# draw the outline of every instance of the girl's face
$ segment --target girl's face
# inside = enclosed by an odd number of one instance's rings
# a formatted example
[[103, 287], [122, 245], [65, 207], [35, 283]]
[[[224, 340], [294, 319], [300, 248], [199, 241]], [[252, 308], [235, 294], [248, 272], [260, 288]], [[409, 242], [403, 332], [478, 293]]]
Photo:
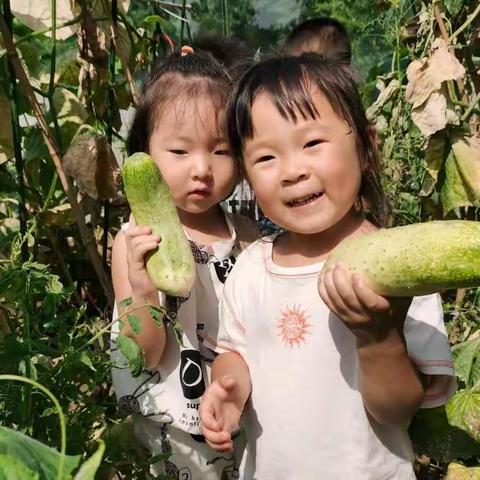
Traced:
[[309, 92], [319, 115], [314, 119], [305, 119], [298, 114], [297, 124], [283, 118], [267, 93], [260, 93], [255, 99], [252, 106], [253, 138], [246, 141], [244, 152], [245, 170], [261, 209], [268, 218], [289, 231], [302, 234], [315, 234], [326, 230], [338, 223], [351, 209], [358, 197], [361, 181], [361, 173], [354, 134], [344, 120], [335, 113], [327, 99], [316, 90]]
[[175, 103], [165, 109], [150, 139], [149, 148], [150, 154], [159, 168], [172, 193], [175, 204], [181, 209], [190, 213], [204, 213], [228, 196], [234, 186], [236, 179], [236, 169], [235, 164], [229, 152], [228, 145], [217, 127], [218, 114], [209, 100], [201, 98], [194, 101], [186, 101], [180, 105]]

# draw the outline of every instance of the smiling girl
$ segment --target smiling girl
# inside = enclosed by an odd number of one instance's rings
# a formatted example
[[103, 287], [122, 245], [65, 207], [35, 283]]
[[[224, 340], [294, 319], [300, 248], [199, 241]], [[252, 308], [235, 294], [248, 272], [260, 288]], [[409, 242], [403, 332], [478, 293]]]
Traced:
[[213, 382], [202, 399], [200, 411], [204, 434], [211, 446], [222, 452], [232, 450], [231, 435], [243, 411], [249, 448], [244, 478], [267, 480], [319, 479], [396, 480], [414, 479], [412, 447], [405, 428], [418, 408], [443, 404], [456, 387], [439, 295], [394, 301], [377, 295], [359, 275], [352, 275], [340, 263], [322, 272], [323, 263], [333, 248], [346, 238], [367, 233], [385, 225], [389, 211], [381, 185], [377, 152], [356, 87], [346, 67], [311, 53], [296, 57], [271, 58], [252, 67], [239, 81], [227, 111], [228, 134], [232, 150], [252, 187], [263, 213], [286, 231], [251, 245], [240, 257], [225, 287], [220, 309], [220, 329], [215, 348], [219, 352], [212, 369]]

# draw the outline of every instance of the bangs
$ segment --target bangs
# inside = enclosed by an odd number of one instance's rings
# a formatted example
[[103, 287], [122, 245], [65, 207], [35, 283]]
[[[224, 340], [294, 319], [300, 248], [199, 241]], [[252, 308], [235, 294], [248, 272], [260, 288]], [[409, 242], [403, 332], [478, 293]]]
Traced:
[[235, 113], [237, 130], [236, 135], [244, 141], [253, 137], [253, 126], [251, 108], [256, 97], [263, 92], [269, 94], [276, 108], [282, 117], [289, 121], [296, 123], [300, 117], [305, 120], [318, 118], [319, 114], [310, 94], [311, 88], [314, 84], [304, 72], [300, 64], [285, 57], [284, 62], [278, 64], [276, 69], [267, 64], [259, 64], [251, 76], [247, 77], [243, 85], [241, 80], [239, 87], [240, 94], [235, 107]]

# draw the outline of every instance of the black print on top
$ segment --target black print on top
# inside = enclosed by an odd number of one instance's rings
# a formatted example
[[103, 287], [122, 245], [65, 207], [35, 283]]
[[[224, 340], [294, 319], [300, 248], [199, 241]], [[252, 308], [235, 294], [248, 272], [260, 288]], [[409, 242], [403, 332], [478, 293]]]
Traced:
[[205, 384], [204, 380], [200, 354], [197, 350], [189, 349], [181, 350], [180, 380], [184, 397], [191, 400], [200, 398], [203, 394], [205, 390]]
[[[138, 400], [141, 396], [148, 392], [150, 388], [151, 388], [161, 380], [160, 372], [156, 371], [158, 372], [152, 373], [141, 383], [138, 386], [131, 395], [125, 395], [119, 398], [118, 402], [119, 408], [130, 414], [133, 413], [142, 415], [147, 417], [151, 416], [155, 416], [170, 415], [163, 412], [154, 412], [144, 415], [141, 411], [140, 404]], [[150, 386], [146, 386], [148, 382], [152, 384]]]
[[210, 257], [208, 252], [201, 247], [205, 247], [202, 245], [198, 245], [194, 242], [190, 240], [190, 246], [193, 256], [195, 263], [203, 264], [207, 264], [209, 260]]
[[190, 294], [186, 297], [178, 297], [174, 296], [166, 295], [166, 305], [167, 319], [173, 320], [177, 318], [179, 307], [184, 303], [190, 298]]
[[233, 255], [223, 260], [214, 262], [215, 271], [219, 280], [224, 284], [228, 275], [232, 269], [236, 261], [236, 259]]

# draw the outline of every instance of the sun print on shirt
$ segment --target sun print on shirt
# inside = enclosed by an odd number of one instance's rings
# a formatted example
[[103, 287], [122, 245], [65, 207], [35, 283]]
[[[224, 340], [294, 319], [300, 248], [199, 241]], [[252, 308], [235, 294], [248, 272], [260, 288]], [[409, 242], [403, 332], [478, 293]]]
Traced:
[[306, 342], [306, 336], [311, 334], [309, 330], [312, 325], [308, 321], [308, 316], [305, 310], [302, 309], [300, 305], [295, 305], [294, 303], [293, 307], [287, 307], [281, 312], [281, 316], [277, 321], [278, 335], [282, 340], [285, 345], [290, 347], [299, 346], [299, 347]]

